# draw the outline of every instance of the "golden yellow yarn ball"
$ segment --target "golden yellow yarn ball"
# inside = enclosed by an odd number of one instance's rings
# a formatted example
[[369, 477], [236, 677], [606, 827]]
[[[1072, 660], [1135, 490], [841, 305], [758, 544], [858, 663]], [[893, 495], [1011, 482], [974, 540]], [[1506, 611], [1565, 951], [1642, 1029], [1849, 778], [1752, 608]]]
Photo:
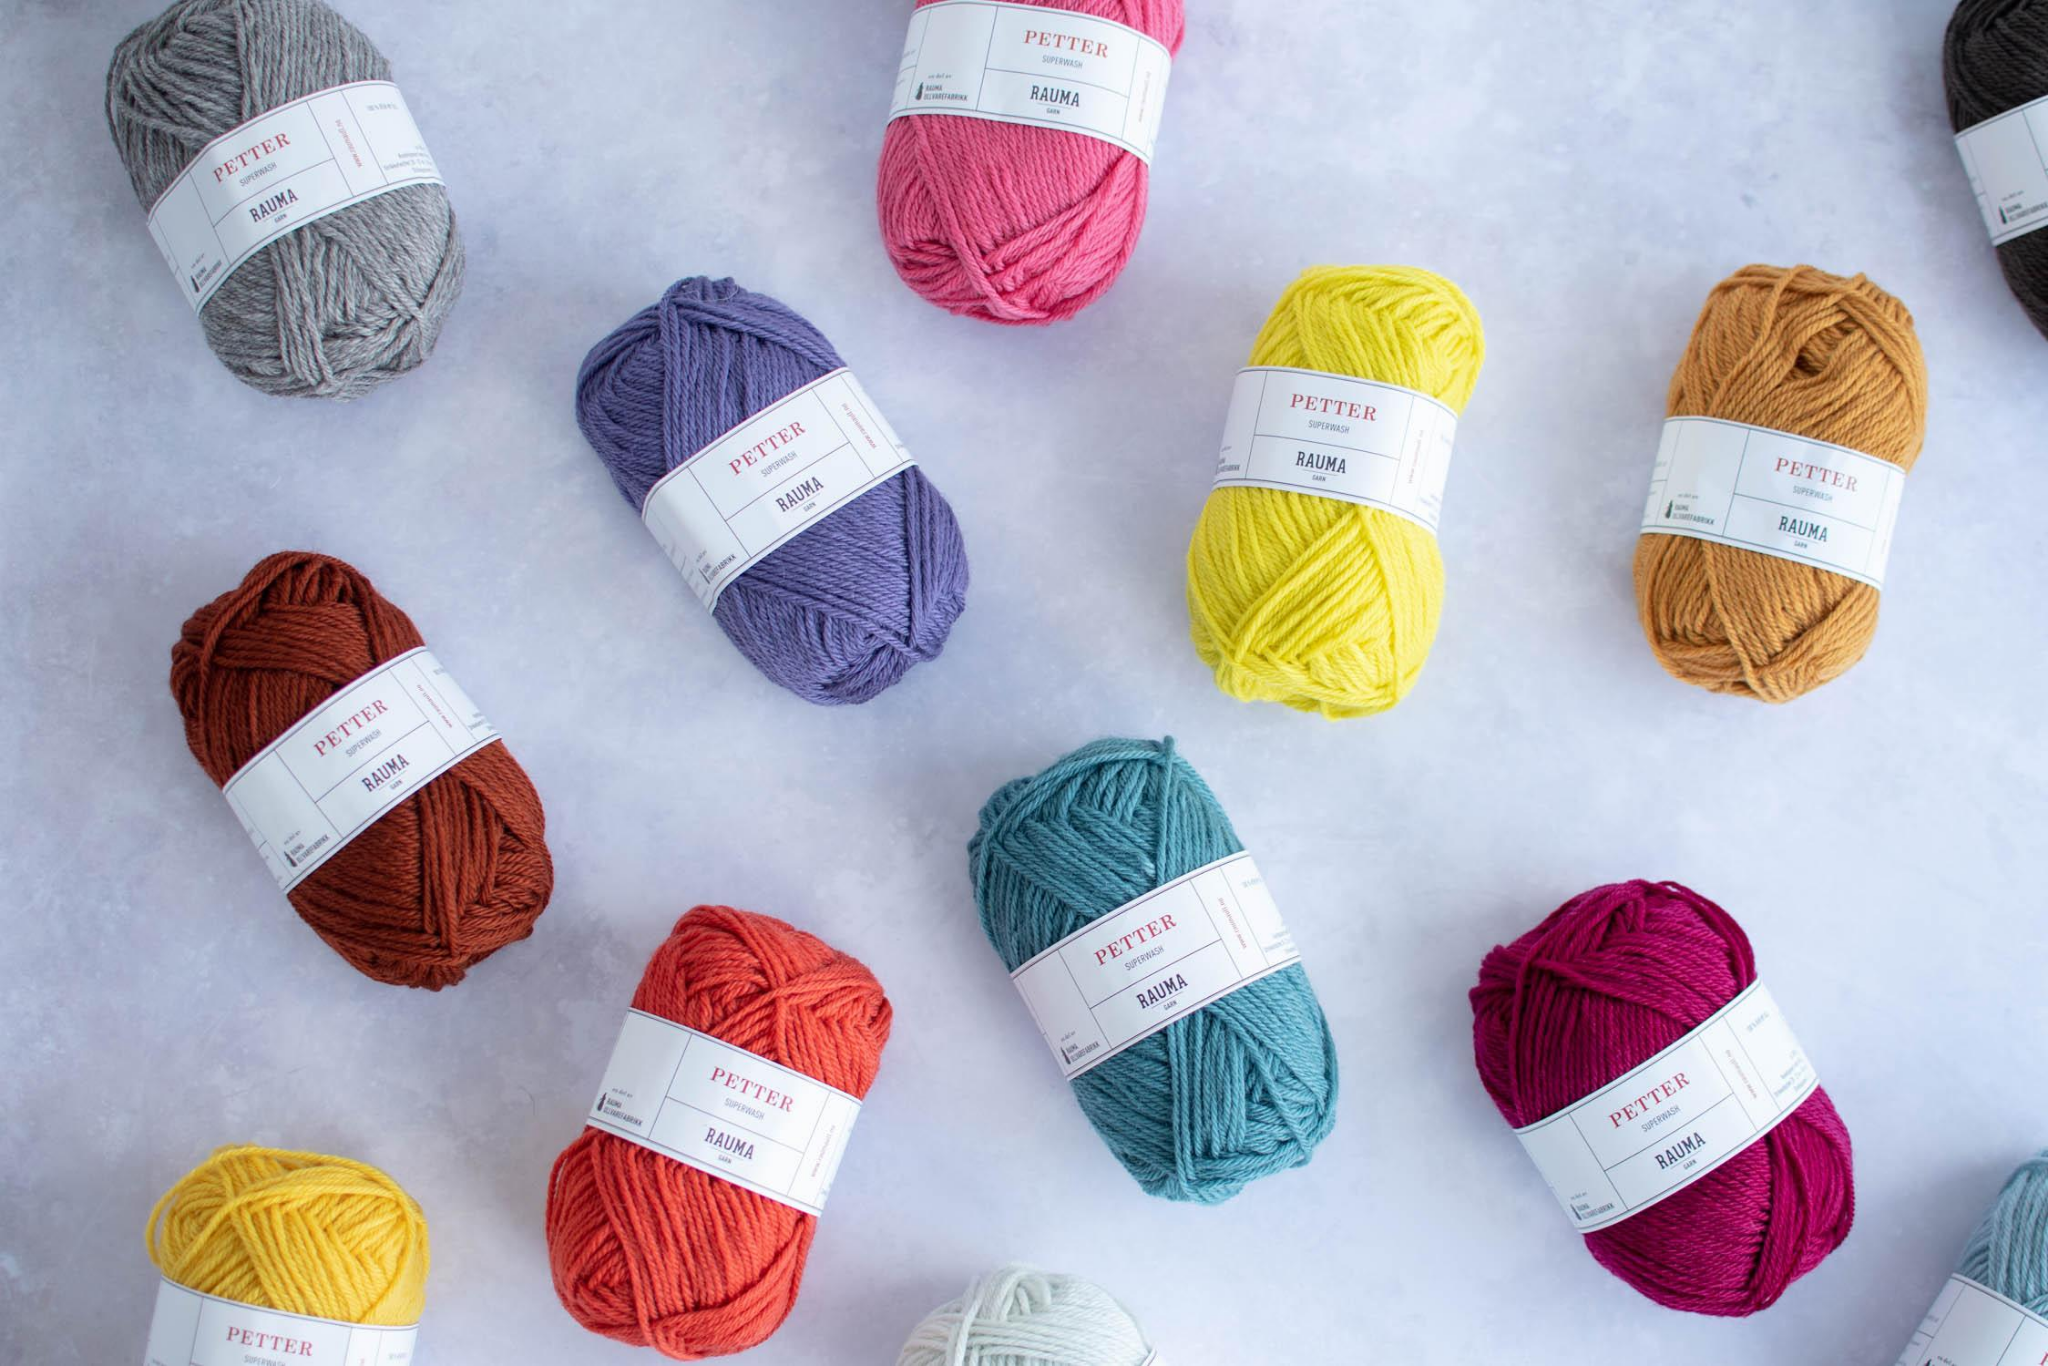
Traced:
[[[1435, 641], [1445, 582], [1436, 538], [1422, 526], [1377, 508], [1283, 490], [1224, 486], [1211, 491], [1188, 551], [1188, 596], [1194, 645], [1225, 694], [1244, 700], [1269, 700], [1336, 719], [1390, 709], [1413, 687]], [[1453, 283], [1424, 269], [1377, 266], [1310, 268], [1283, 293], [1251, 349], [1248, 365], [1290, 367], [1367, 379], [1419, 391], [1463, 412], [1485, 359], [1483, 330], [1475, 307]]]
[[[1704, 415], [1837, 444], [1911, 470], [1923, 446], [1929, 387], [1924, 359], [1910, 313], [1901, 302], [1860, 275], [1846, 278], [1804, 265], [1788, 268], [1751, 264], [1714, 287], [1669, 386], [1667, 417]], [[1876, 631], [1880, 590], [1842, 575], [1744, 548], [1648, 531], [1637, 541], [1634, 574], [1640, 619], [1655, 656], [1672, 676], [1712, 691], [1771, 702], [1789, 701], [1836, 678], [1863, 657]]]
[[375, 1168], [347, 1159], [249, 1146], [222, 1147], [170, 1189], [153, 1209], [146, 1241], [151, 1259], [168, 1280], [199, 1292], [242, 1303], [331, 1320], [396, 1327], [415, 1324], [422, 1316], [429, 1257], [427, 1224], [419, 1206], [394, 1180]]

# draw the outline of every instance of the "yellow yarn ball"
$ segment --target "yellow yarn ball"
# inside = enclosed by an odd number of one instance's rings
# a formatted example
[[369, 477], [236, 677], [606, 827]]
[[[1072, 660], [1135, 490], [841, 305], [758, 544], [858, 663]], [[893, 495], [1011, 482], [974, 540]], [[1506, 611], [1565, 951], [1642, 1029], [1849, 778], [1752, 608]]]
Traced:
[[167, 1279], [187, 1288], [233, 1301], [325, 1319], [393, 1327], [415, 1324], [422, 1316], [429, 1257], [427, 1224], [419, 1207], [397, 1183], [376, 1168], [346, 1159], [248, 1146], [224, 1146], [173, 1186], [153, 1209], [146, 1241], [151, 1259]]
[[[1336, 719], [1375, 713], [1394, 706], [1413, 686], [1433, 644], [1443, 603], [1443, 570], [1436, 540], [1424, 527], [1377, 508], [1283, 490], [1226, 486], [1212, 490], [1188, 548], [1188, 595], [1194, 644], [1224, 692], [1242, 700], [1269, 700]], [[1453, 283], [1424, 269], [1384, 267], [1312, 267], [1286, 289], [1252, 347], [1248, 365], [1293, 367], [1378, 381], [1426, 393], [1461, 413], [1476, 384], [1484, 358], [1484, 336], [1476, 308]]]

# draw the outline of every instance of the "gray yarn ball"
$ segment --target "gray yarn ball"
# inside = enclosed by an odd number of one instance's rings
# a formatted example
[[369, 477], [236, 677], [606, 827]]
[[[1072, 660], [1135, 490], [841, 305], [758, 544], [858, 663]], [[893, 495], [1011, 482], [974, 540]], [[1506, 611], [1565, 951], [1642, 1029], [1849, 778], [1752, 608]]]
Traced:
[[[464, 253], [447, 192], [439, 185], [411, 185], [388, 192], [296, 229], [251, 257], [231, 274], [199, 312], [207, 341], [224, 364], [243, 381], [270, 394], [350, 399], [420, 365], [432, 351], [463, 282]], [[121, 41], [107, 76], [107, 118], [138, 199], [147, 210], [209, 141], [271, 108], [339, 84], [392, 78], [389, 63], [365, 35], [319, 0], [181, 0]]]

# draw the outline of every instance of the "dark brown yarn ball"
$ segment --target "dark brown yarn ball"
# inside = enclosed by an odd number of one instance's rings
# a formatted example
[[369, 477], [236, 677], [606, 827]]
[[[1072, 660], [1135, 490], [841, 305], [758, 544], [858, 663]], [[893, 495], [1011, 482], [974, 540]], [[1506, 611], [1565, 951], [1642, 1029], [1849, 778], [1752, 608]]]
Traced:
[[[549, 900], [553, 877], [540, 800], [525, 772], [499, 740], [479, 749], [392, 808], [295, 887], [288, 897], [305, 922], [350, 964], [379, 982], [436, 989], [461, 981], [467, 969], [509, 943], [526, 938]], [[238, 587], [192, 614], [172, 652], [171, 688], [183, 715], [188, 746], [208, 776], [221, 785], [276, 737], [363, 674], [424, 642], [411, 620], [350, 564], [315, 553], [280, 552], [255, 565]]]
[[[2048, 0], [1964, 0], [1954, 12], [1946, 32], [1943, 57], [1945, 87], [1952, 126], [1958, 132], [2014, 108], [2048, 96]], [[1997, 257], [2010, 287], [2037, 328], [2048, 337], [2048, 225], [1997, 246]]]

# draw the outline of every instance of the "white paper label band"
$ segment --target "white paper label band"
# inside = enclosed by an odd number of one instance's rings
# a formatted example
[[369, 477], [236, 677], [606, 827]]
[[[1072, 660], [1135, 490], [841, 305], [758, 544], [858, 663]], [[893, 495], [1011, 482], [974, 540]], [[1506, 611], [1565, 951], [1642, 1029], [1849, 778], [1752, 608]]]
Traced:
[[361, 832], [426, 783], [500, 735], [426, 647], [418, 647], [397, 656], [348, 685], [285, 732], [231, 776], [221, 790], [281, 888], [290, 891]]
[[145, 1366], [409, 1366], [413, 1361], [418, 1326], [381, 1327], [314, 1318], [240, 1303], [202, 1294], [166, 1280], [161, 1282], [143, 1360]]
[[1906, 474], [1901, 467], [1854, 450], [1769, 429], [1711, 418], [1689, 416], [1666, 419], [1660, 442], [1640, 530], [1719, 543], [1834, 572], [1881, 590], [1897, 522]]
[[665, 475], [642, 501], [642, 521], [706, 607], [713, 608], [724, 589], [759, 561], [817, 521], [915, 464], [911, 456], [850, 371], [840, 368], [799, 389], [746, 420]]
[[941, 0], [913, 11], [888, 118], [931, 114], [961, 116], [1075, 132], [1117, 146], [1150, 163], [1155, 150], [1172, 59], [1165, 45], [1126, 25], [1057, 8], [986, 0]]
[[1993, 243], [1999, 245], [2048, 225], [2048, 95], [1965, 129], [1954, 138]]
[[1515, 1132], [1578, 1232], [1588, 1233], [1613, 1225], [1685, 1188], [1756, 1142], [1793, 1112], [1818, 1086], [1817, 1076], [1766, 987], [1755, 982], [1682, 1039], [1583, 1100]]
[[1233, 991], [1298, 962], [1301, 958], [1251, 855], [1240, 852], [1190, 872], [1089, 923], [1018, 967], [1011, 975], [1064, 1076], [1070, 1080]]
[[1456, 414], [1441, 402], [1412, 390], [1346, 376], [1282, 367], [1249, 367], [1239, 372], [1234, 385], [1214, 482], [1216, 487], [1240, 486], [1288, 490], [1380, 508], [1436, 534], [1456, 427]]
[[232, 272], [256, 252], [290, 232], [345, 208], [404, 186], [444, 183], [399, 89], [388, 81], [363, 81], [332, 87], [265, 112], [209, 143], [149, 209], [148, 226], [189, 304], [198, 311]]
[[814, 1216], [821, 1214], [860, 1108], [860, 1101], [846, 1092], [705, 1034], [635, 1009], [627, 1015], [587, 1123], [698, 1170]]
[[1896, 1366], [2039, 1366], [2048, 1359], [2048, 1320], [1969, 1278], [1957, 1274], [1948, 1281], [1900, 1357]]

